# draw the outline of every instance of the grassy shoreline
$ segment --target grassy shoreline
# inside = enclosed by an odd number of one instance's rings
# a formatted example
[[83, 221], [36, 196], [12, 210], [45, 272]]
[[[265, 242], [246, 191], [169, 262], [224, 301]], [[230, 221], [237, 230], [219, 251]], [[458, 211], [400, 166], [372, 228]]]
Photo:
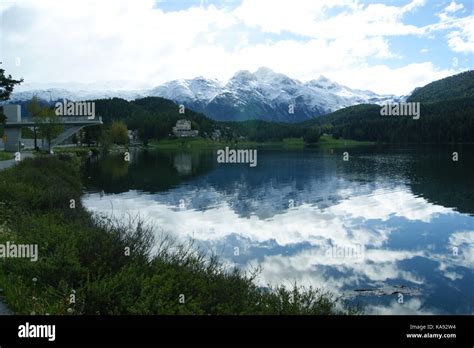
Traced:
[[[158, 141], [154, 141], [150, 142], [149, 147], [155, 149], [210, 149], [223, 148], [227, 146], [234, 148], [265, 148], [288, 149], [296, 149], [305, 148], [306, 145], [302, 138], [287, 138], [282, 141], [264, 142], [259, 142], [243, 140], [235, 142], [227, 141], [214, 141], [209, 139], [199, 138], [184, 138], [182, 139], [166, 139]], [[336, 148], [374, 145], [374, 142], [366, 141], [361, 141], [342, 139], [334, 139], [328, 135], [322, 135], [318, 143], [311, 146], [314, 147], [332, 147]]]
[[[326, 315], [359, 313], [334, 299], [332, 295], [319, 289], [297, 287], [289, 288], [280, 287], [264, 291], [255, 284], [253, 275], [247, 275], [236, 269], [225, 268], [215, 257], [208, 257], [188, 245], [175, 244], [166, 237], [159, 241], [158, 253], [151, 254], [152, 247], [156, 245], [151, 228], [142, 222], [136, 220], [129, 223], [117, 223], [107, 218], [94, 216], [81, 206], [80, 160], [76, 156], [58, 155], [26, 159], [16, 166], [0, 173], [0, 244], [13, 241], [18, 244], [38, 244], [39, 260], [33, 263], [28, 259], [10, 258], [0, 259], [0, 287], [4, 289], [4, 300], [16, 314], [103, 314], [112, 315], [135, 314], [209, 314], [213, 315], [232, 314], [317, 314]], [[75, 303], [71, 303], [71, 294], [75, 295]], [[75, 208], [71, 208], [72, 199], [75, 203]]]
[[0, 152], [0, 161], [10, 160], [14, 158], [14, 154], [12, 153], [1, 151]]

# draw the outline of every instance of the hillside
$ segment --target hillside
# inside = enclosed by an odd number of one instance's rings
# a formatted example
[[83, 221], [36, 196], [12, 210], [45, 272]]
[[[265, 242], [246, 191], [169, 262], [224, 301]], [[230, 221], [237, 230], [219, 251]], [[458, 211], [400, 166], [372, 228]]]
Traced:
[[184, 114], [180, 114], [178, 105], [171, 101], [160, 97], [147, 97], [130, 101], [118, 98], [94, 100], [96, 107], [96, 113], [101, 116], [105, 124], [109, 123], [113, 120], [121, 120], [125, 122], [129, 129], [134, 129], [138, 130], [140, 138], [144, 140], [155, 138], [163, 138], [168, 136], [177, 120], [185, 118], [192, 122], [192, 129], [200, 130], [200, 134], [211, 132], [216, 122], [202, 114], [186, 108]]
[[474, 70], [470, 70], [459, 74], [435, 81], [421, 88], [416, 89], [408, 99], [408, 101], [415, 102], [424, 102], [424, 103], [445, 101], [460, 98], [474, 98]]
[[249, 140], [261, 142], [268, 141], [277, 141], [292, 137], [302, 137], [305, 129], [291, 124], [262, 121], [258, 120], [237, 122], [220, 122], [212, 120], [203, 114], [189, 109], [185, 109], [185, 114], [179, 114], [179, 106], [172, 101], [158, 97], [148, 97], [131, 101], [124, 100], [118, 98], [94, 100], [96, 104], [96, 114], [101, 115], [105, 125], [114, 120], [123, 120], [129, 128], [138, 130], [140, 139], [145, 140], [167, 138], [178, 119], [186, 118], [192, 122], [192, 128], [200, 131], [199, 136], [210, 136], [215, 129], [220, 129], [222, 137], [235, 139], [242, 136]]
[[310, 121], [299, 124], [305, 127], [313, 125], [319, 125], [324, 132], [349, 139], [385, 142], [416, 143], [474, 143], [474, 72], [470, 71], [431, 83], [415, 91], [408, 100], [420, 102], [420, 119], [416, 120], [408, 116], [380, 116], [380, 105], [366, 104], [348, 107]]

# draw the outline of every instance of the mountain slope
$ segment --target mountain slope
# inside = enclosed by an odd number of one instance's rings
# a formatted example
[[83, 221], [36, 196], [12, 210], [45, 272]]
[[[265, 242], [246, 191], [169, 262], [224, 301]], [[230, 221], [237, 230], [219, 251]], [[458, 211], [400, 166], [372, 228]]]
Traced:
[[261, 120], [294, 123], [313, 118], [344, 107], [361, 103], [380, 103], [390, 100], [397, 100], [397, 96], [389, 95], [381, 96], [369, 91], [354, 90], [331, 81], [324, 77], [304, 83], [273, 71], [267, 68], [260, 68], [254, 73], [247, 71], [239, 71], [224, 85], [215, 80], [200, 78], [188, 80], [175, 80], [151, 90], [151, 95], [164, 97], [203, 113], [216, 120], [225, 121], [238, 121], [256, 119]]
[[329, 113], [348, 106], [364, 103], [371, 103], [380, 104], [387, 101], [399, 101], [400, 97], [392, 95], [379, 95], [372, 92], [354, 89], [338, 84], [322, 76], [317, 79], [304, 83], [266, 68], [260, 68], [253, 73], [246, 71], [238, 71], [226, 84], [210, 78], [199, 77], [194, 79], [171, 81], [149, 90], [123, 91], [73, 91], [57, 88], [34, 90], [13, 93], [10, 102], [17, 103], [31, 99], [34, 95], [43, 100], [56, 100], [64, 98], [75, 101], [118, 97], [129, 101], [149, 96], [162, 97], [184, 105], [189, 109], [201, 112], [218, 121], [232, 121], [259, 120], [290, 123], [296, 123]]
[[[416, 120], [409, 116], [380, 116], [380, 105], [370, 104], [352, 106], [301, 124], [304, 128], [317, 125], [325, 132], [348, 139], [406, 143], [474, 143], [474, 98], [471, 94], [474, 83], [474, 76], [473, 72], [466, 72], [444, 79], [436, 81], [416, 90], [408, 100], [413, 101], [420, 101], [420, 118]], [[448, 86], [453, 86], [453, 90], [447, 90]]]
[[73, 101], [78, 101], [108, 98], [121, 98], [127, 100], [132, 100], [145, 97], [150, 93], [146, 90], [132, 90], [128, 91], [122, 90], [110, 90], [106, 91], [96, 90], [70, 90], [62, 88], [50, 88], [46, 89], [36, 89], [25, 91], [13, 92], [8, 103], [18, 103], [22, 101], [26, 101], [31, 100], [35, 95], [38, 99], [46, 101], [53, 101], [65, 99]]
[[457, 98], [463, 98], [467, 97], [474, 98], [474, 70], [470, 70], [459, 74], [435, 81], [421, 88], [416, 89], [408, 99], [408, 101], [419, 102], [436, 102], [454, 99]]

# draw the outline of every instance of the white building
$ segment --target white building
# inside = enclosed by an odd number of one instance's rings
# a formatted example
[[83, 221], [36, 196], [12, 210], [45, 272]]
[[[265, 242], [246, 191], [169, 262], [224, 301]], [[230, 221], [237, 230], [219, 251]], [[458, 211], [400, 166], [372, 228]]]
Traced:
[[182, 119], [178, 120], [175, 127], [173, 127], [173, 134], [178, 137], [194, 137], [198, 135], [199, 131], [197, 130], [192, 130], [191, 127], [191, 121], [185, 119]]
[[212, 132], [211, 137], [214, 140], [218, 140], [221, 138], [221, 134], [222, 135], [220, 130], [218, 129], [217, 129]]

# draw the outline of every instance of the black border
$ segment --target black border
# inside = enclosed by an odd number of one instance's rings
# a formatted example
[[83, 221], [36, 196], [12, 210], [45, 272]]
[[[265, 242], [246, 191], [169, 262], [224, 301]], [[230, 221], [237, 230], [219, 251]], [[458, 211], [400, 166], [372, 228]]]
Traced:
[[[0, 316], [0, 347], [29, 346], [70, 346], [117, 345], [134, 347], [149, 344], [156, 346], [181, 344], [192, 345], [223, 345], [236, 344], [240, 346], [257, 345], [282, 345], [291, 347], [304, 345], [319, 346], [323, 343], [327, 346], [341, 345], [349, 347], [373, 345], [378, 346], [417, 346], [474, 347], [474, 316], [464, 316]], [[35, 324], [56, 324], [56, 341], [50, 342], [44, 338], [18, 338], [18, 326], [26, 323]], [[442, 333], [456, 333], [456, 338], [435, 339], [431, 338], [407, 338], [406, 333], [421, 333], [416, 330], [410, 330], [410, 324], [419, 325], [455, 325], [457, 329], [436, 329], [421, 332]]]

